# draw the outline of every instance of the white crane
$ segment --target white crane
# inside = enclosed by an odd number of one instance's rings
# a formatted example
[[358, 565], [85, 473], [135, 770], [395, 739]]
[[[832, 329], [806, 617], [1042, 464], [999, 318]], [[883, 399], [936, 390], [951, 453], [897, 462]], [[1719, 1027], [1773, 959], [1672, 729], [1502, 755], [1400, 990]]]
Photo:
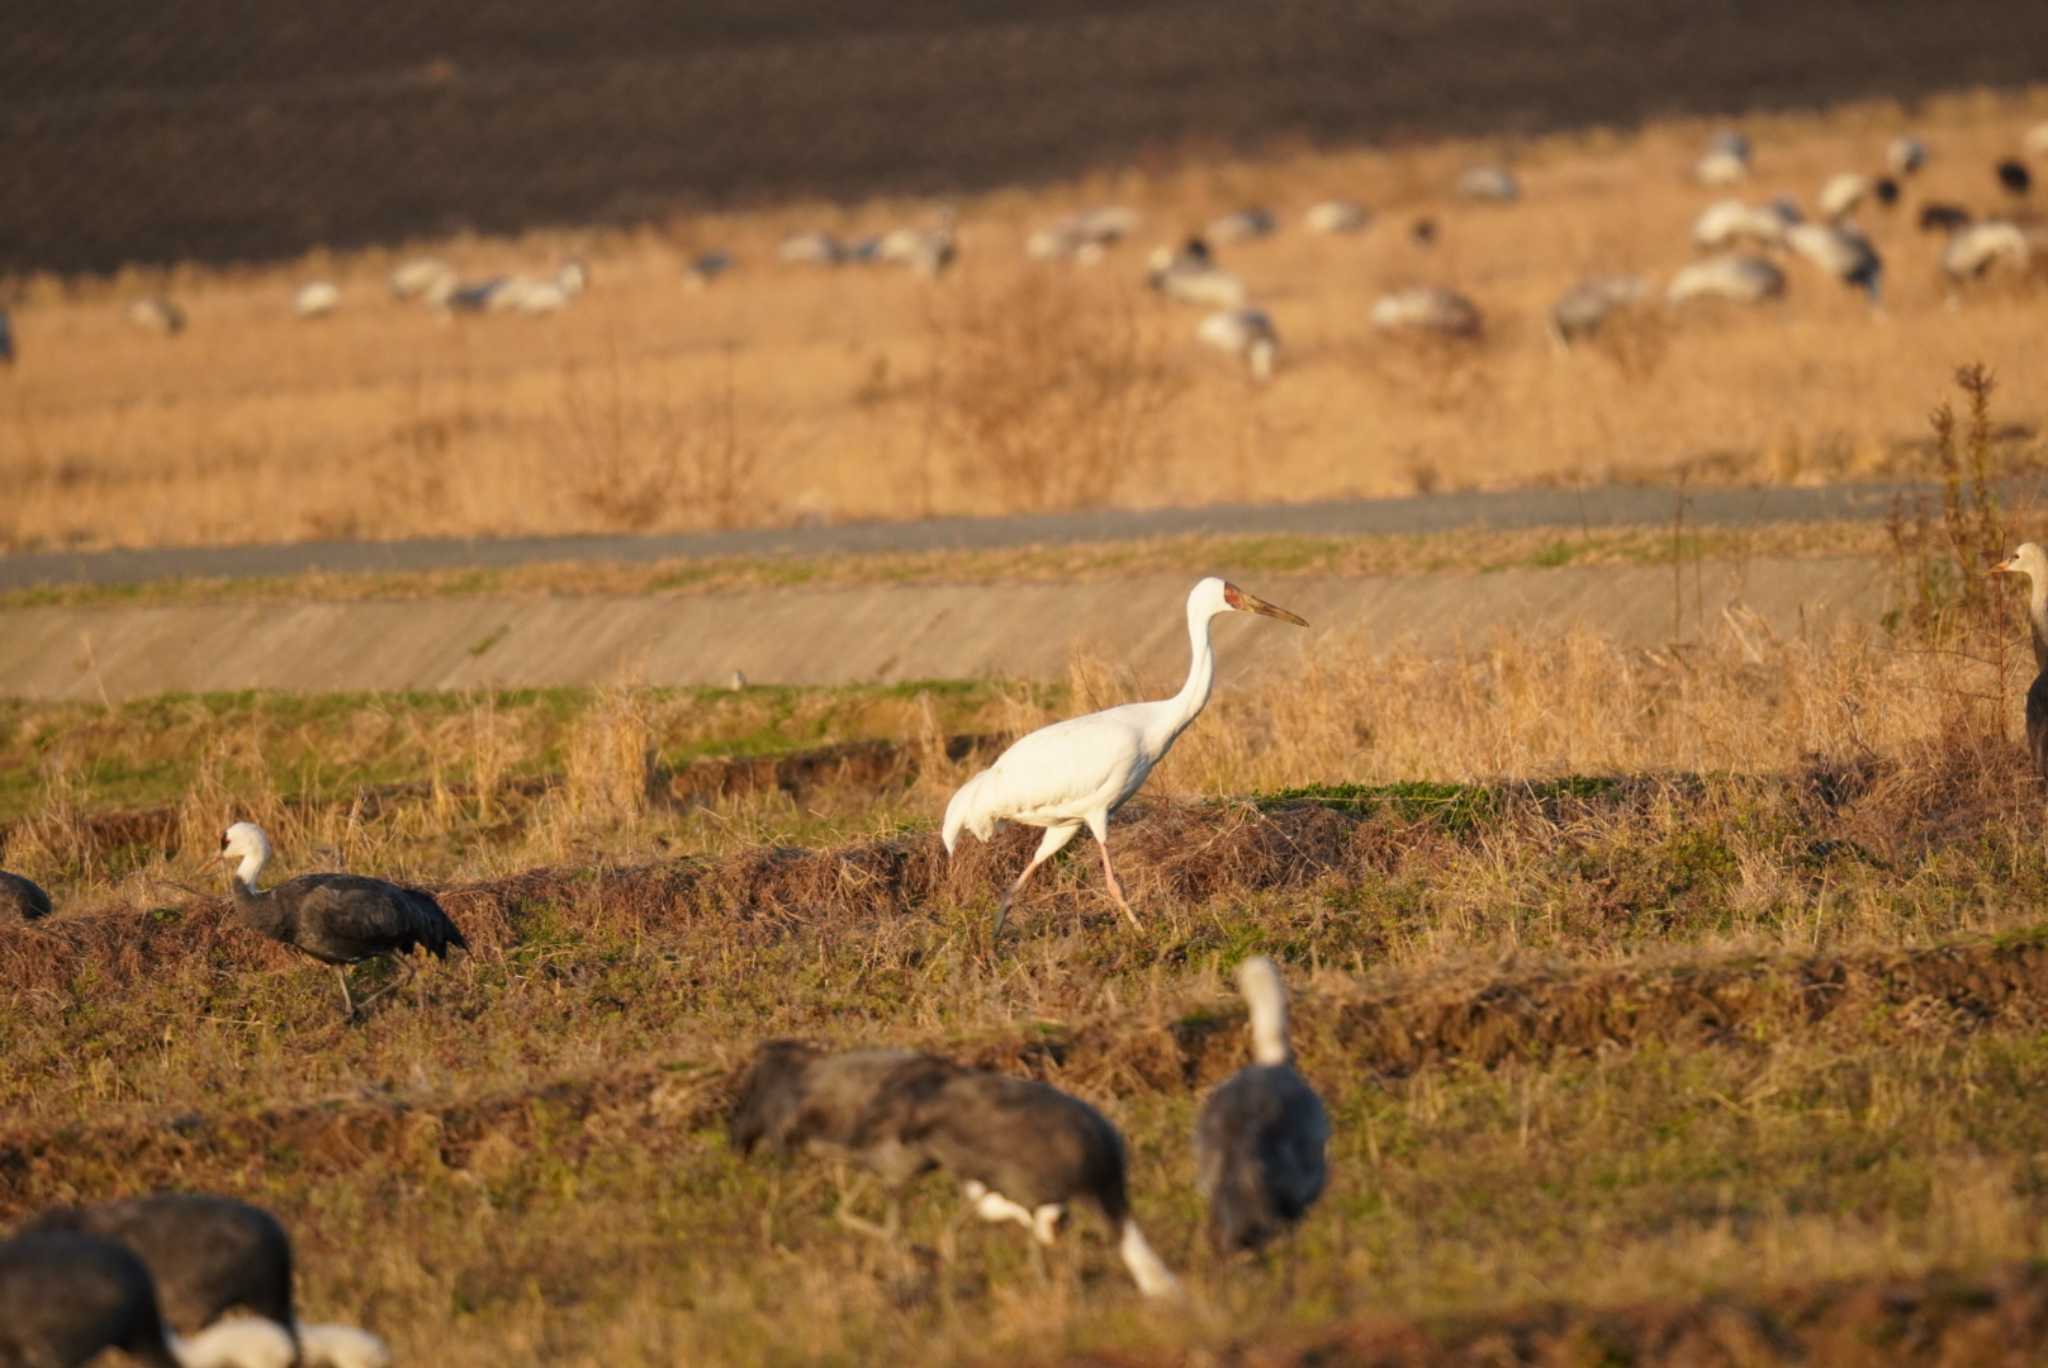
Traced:
[[1029, 864], [1001, 899], [992, 934], [1000, 936], [1011, 903], [1035, 869], [1067, 845], [1085, 824], [1101, 849], [1107, 888], [1114, 902], [1135, 928], [1139, 924], [1113, 871], [1107, 847], [1107, 818], [1140, 789], [1151, 771], [1206, 704], [1212, 687], [1215, 658], [1209, 635], [1212, 618], [1229, 611], [1252, 612], [1307, 627], [1305, 620], [1213, 576], [1197, 583], [1187, 598], [1186, 613], [1192, 660], [1183, 688], [1171, 699], [1123, 705], [1043, 727], [1017, 740], [988, 768], [968, 780], [950, 799], [943, 822], [943, 842], [950, 858], [963, 828], [987, 842], [1000, 819], [1043, 828], [1046, 832]]
[[1483, 164], [1470, 167], [1460, 175], [1456, 185], [1457, 194], [1462, 198], [1495, 203], [1512, 203], [1520, 197], [1519, 183], [1513, 173], [1503, 166], [1491, 164]]
[[1752, 149], [1746, 136], [1736, 130], [1723, 130], [1710, 139], [1707, 148], [1693, 168], [1694, 178], [1703, 186], [1730, 186], [1745, 180], [1750, 172]]

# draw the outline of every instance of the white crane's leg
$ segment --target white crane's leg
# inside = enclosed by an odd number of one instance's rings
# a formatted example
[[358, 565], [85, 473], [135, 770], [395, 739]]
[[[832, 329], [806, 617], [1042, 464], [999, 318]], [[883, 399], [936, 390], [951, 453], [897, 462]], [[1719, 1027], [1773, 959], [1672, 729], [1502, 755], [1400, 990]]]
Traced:
[[1036, 868], [1069, 843], [1079, 831], [1079, 826], [1055, 826], [1047, 828], [1038, 848], [1029, 864], [1001, 899], [992, 934], [991, 940], [999, 938], [1005, 925], [1011, 903]]
[[1112, 867], [1107, 842], [1107, 813], [1097, 812], [1088, 816], [1087, 823], [1098, 844], [1101, 854], [1108, 890], [1114, 902], [1135, 929], [1143, 929], [1130, 906]]

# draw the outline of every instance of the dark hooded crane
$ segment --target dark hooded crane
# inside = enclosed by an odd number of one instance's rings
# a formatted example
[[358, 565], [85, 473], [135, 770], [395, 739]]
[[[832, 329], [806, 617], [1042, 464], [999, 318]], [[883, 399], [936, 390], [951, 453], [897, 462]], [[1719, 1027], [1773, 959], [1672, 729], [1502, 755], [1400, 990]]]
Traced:
[[167, 1193], [47, 1211], [24, 1227], [29, 1234], [74, 1233], [116, 1241], [140, 1257], [154, 1281], [162, 1317], [177, 1334], [195, 1335], [216, 1324], [249, 1326], [252, 1320], [222, 1321], [236, 1310], [275, 1327], [287, 1343], [299, 1342], [305, 1364], [328, 1364], [338, 1368], [376, 1368], [391, 1358], [379, 1339], [353, 1327], [334, 1325], [300, 1326], [293, 1307], [293, 1251], [287, 1232], [271, 1213], [247, 1203], [208, 1194]]
[[1286, 994], [1278, 970], [1269, 958], [1246, 960], [1237, 976], [1249, 1009], [1254, 1059], [1210, 1094], [1199, 1114], [1194, 1140], [1198, 1186], [1209, 1205], [1208, 1237], [1219, 1257], [1258, 1249], [1294, 1229], [1322, 1192], [1326, 1176], [1324, 1151], [1331, 1127], [1320, 1097], [1294, 1067], [1288, 1036]]
[[230, 1321], [188, 1340], [179, 1338], [164, 1324], [148, 1268], [130, 1249], [110, 1240], [73, 1232], [24, 1235], [0, 1244], [0, 1363], [12, 1368], [73, 1368], [96, 1360], [107, 1349], [117, 1349], [148, 1368], [289, 1368], [297, 1354], [289, 1338], [267, 1321]]
[[799, 1041], [781, 1040], [761, 1044], [740, 1083], [738, 1100], [728, 1119], [728, 1139], [733, 1148], [749, 1157], [759, 1147], [786, 1154], [803, 1153], [832, 1162], [856, 1164], [876, 1174], [890, 1193], [887, 1225], [878, 1228], [849, 1214], [843, 1196], [836, 1217], [844, 1224], [873, 1233], [893, 1236], [898, 1224], [901, 1188], [934, 1166], [928, 1158], [907, 1146], [889, 1124], [884, 1104], [892, 1089], [909, 1074], [946, 1061], [907, 1050], [874, 1050], [827, 1054]]
[[2037, 665], [2037, 675], [2027, 691], [2025, 702], [2025, 725], [2029, 751], [2040, 774], [2048, 780], [2048, 554], [2038, 545], [2030, 542], [2020, 545], [2013, 555], [1992, 569], [1992, 573], [2013, 573], [2026, 575], [2029, 590], [2027, 611], [2032, 645]]
[[[342, 874], [304, 874], [263, 892], [255, 886], [273, 853], [267, 835], [253, 823], [239, 822], [226, 829], [221, 846], [222, 858], [240, 861], [230, 880], [236, 909], [245, 925], [333, 967], [343, 994], [347, 1019], [353, 1020], [358, 1013], [417, 972], [405, 957], [419, 947], [444, 960], [450, 947], [467, 947], [465, 939], [432, 896], [423, 891], [361, 876]], [[346, 967], [384, 957], [394, 958], [404, 975], [357, 1003], [349, 989]]]
[[1088, 1104], [1043, 1084], [960, 1067], [938, 1056], [887, 1050], [828, 1055], [800, 1042], [778, 1041], [761, 1045], [743, 1082], [728, 1130], [735, 1147], [750, 1154], [758, 1145], [859, 1162], [896, 1190], [931, 1169], [943, 1168], [962, 1183], [970, 1211], [988, 1221], [1018, 1221], [1041, 1247], [1051, 1244], [1066, 1213], [1077, 1201], [1095, 1208], [1119, 1239], [1119, 1254], [1146, 1296], [1172, 1295], [1179, 1286], [1129, 1215], [1124, 1145], [1113, 1125]]
[[949, 1066], [921, 1071], [898, 1086], [892, 1099], [906, 1143], [961, 1181], [972, 1211], [986, 1222], [1015, 1221], [1026, 1227], [1038, 1247], [1050, 1247], [1068, 1210], [1078, 1202], [1094, 1207], [1117, 1240], [1119, 1255], [1145, 1297], [1176, 1296], [1179, 1283], [1148, 1243], [1129, 1210], [1125, 1145], [1118, 1131], [1099, 1111], [1074, 1096], [1033, 1080]]
[[26, 877], [0, 870], [0, 915], [11, 915], [23, 921], [33, 921], [52, 914], [52, 902], [47, 892]]

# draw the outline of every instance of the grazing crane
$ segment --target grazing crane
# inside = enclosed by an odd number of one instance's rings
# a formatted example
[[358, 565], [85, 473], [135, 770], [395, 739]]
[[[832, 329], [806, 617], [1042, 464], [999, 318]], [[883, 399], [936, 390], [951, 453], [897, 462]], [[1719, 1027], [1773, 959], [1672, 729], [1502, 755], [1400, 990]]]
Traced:
[[899, 1115], [902, 1132], [923, 1156], [961, 1181], [972, 1212], [989, 1223], [1013, 1220], [1027, 1228], [1037, 1249], [1051, 1246], [1068, 1210], [1078, 1202], [1094, 1207], [1118, 1242], [1119, 1255], [1145, 1297], [1172, 1297], [1180, 1291], [1177, 1280], [1149, 1244], [1129, 1211], [1126, 1148], [1117, 1128], [1095, 1108], [1068, 1093], [1035, 1081], [940, 1063], [905, 1076], [890, 1092], [890, 1110]]
[[[1817, 201], [1822, 217], [1831, 220], [1840, 220], [1852, 214], [1865, 199], [1879, 194], [1878, 183], [1868, 176], [1853, 172], [1844, 172], [1831, 177], [1822, 185]], [[1896, 185], [1891, 191], [1896, 198]]]
[[1277, 355], [1278, 337], [1270, 316], [1255, 307], [1220, 311], [1207, 317], [1196, 328], [1197, 341], [1244, 359], [1255, 381], [1263, 382], [1271, 380]]
[[778, 247], [777, 256], [781, 262], [796, 264], [839, 265], [846, 258], [847, 252], [837, 238], [828, 232], [817, 231], [794, 234], [784, 239]]
[[685, 270], [685, 282], [692, 290], [702, 290], [735, 266], [732, 257], [725, 251], [715, 250], [696, 256]]
[[1999, 161], [1994, 168], [1996, 176], [2002, 188], [2015, 197], [2023, 197], [2030, 193], [2032, 186], [2032, 176], [2026, 165], [2018, 159], [2010, 158]]
[[1220, 216], [1207, 225], [1202, 234], [1209, 241], [1226, 244], [1248, 241], [1269, 236], [1277, 229], [1274, 214], [1262, 207], [1251, 207]]
[[2036, 158], [2048, 158], [2048, 120], [2033, 125], [2023, 138], [2022, 147], [2027, 155]]
[[1882, 270], [1882, 259], [1866, 236], [1842, 223], [1811, 223], [1796, 225], [1787, 232], [1787, 243], [1791, 250], [1843, 283], [1863, 290], [1874, 305], [1879, 299]]
[[127, 320], [136, 327], [165, 336], [175, 336], [184, 330], [187, 320], [183, 308], [165, 296], [150, 296], [131, 302], [126, 311]]
[[1236, 976], [1249, 1010], [1254, 1062], [1237, 1072], [1211, 1093], [1199, 1112], [1194, 1139], [1198, 1187], [1209, 1206], [1208, 1237], [1217, 1256], [1258, 1249], [1297, 1225], [1320, 1195], [1326, 1180], [1325, 1149], [1332, 1127], [1320, 1097], [1292, 1065], [1285, 987], [1273, 961], [1263, 956], [1244, 961]]
[[1413, 246], [1426, 249], [1434, 245], [1439, 236], [1439, 228], [1435, 218], [1423, 216], [1415, 219], [1410, 225], [1409, 236]]
[[1458, 177], [1456, 191], [1460, 198], [1493, 203], [1510, 203], [1518, 200], [1520, 193], [1519, 183], [1511, 171], [1501, 166], [1488, 164], [1470, 167]]
[[1304, 214], [1303, 224], [1308, 231], [1323, 234], [1345, 234], [1358, 232], [1367, 227], [1371, 216], [1366, 207], [1354, 201], [1338, 199], [1320, 202], [1310, 207]]
[[1929, 158], [1928, 149], [1919, 138], [1908, 135], [1899, 135], [1888, 144], [1886, 157], [1887, 164], [1894, 175], [1902, 178], [1912, 176], [1925, 167]]
[[1591, 338], [1610, 316], [1639, 302], [1648, 293], [1648, 284], [1639, 276], [1592, 277], [1571, 287], [1556, 302], [1548, 314], [1548, 329], [1553, 341], [1561, 348]]
[[1100, 261], [1108, 248], [1136, 231], [1142, 221], [1136, 212], [1123, 207], [1106, 206], [1068, 215], [1032, 233], [1026, 241], [1026, 255], [1035, 260], [1054, 260], [1073, 259], [1084, 265], [1092, 265]]
[[1994, 269], [2007, 269], [2018, 272], [2026, 271], [2037, 254], [2048, 253], [2048, 231], [2023, 229], [2019, 224], [2003, 220], [1988, 220], [1959, 227], [1951, 235], [1940, 256], [1940, 265], [1946, 275], [1957, 282], [1982, 277]]
[[1109, 894], [1133, 927], [1139, 926], [1112, 868], [1107, 845], [1107, 818], [1142, 786], [1151, 771], [1209, 700], [1215, 668], [1209, 624], [1219, 614], [1235, 611], [1259, 614], [1306, 627], [1306, 620], [1212, 576], [1197, 583], [1187, 597], [1186, 616], [1192, 663], [1184, 686], [1171, 699], [1123, 705], [1043, 727], [1017, 740], [988, 768], [973, 776], [951, 797], [943, 820], [943, 842], [950, 859], [963, 829], [988, 842], [998, 821], [1010, 820], [1046, 831], [1029, 864], [1001, 898], [992, 936], [1000, 936], [1011, 903], [1035, 869], [1067, 845], [1085, 824], [1099, 845]]
[[930, 229], [903, 227], [892, 230], [878, 240], [874, 253], [875, 260], [904, 265], [929, 278], [936, 278], [954, 261], [957, 253], [956, 229], [957, 213], [949, 206], [938, 211], [938, 224]]
[[1452, 338], [1473, 338], [1479, 335], [1482, 325], [1481, 313], [1468, 297], [1447, 288], [1432, 286], [1415, 286], [1394, 291], [1379, 297], [1369, 315], [1374, 328], [1392, 331], [1410, 330], [1430, 332]]
[[1751, 146], [1746, 136], [1735, 130], [1725, 130], [1714, 135], [1703, 154], [1695, 164], [1693, 172], [1695, 180], [1704, 186], [1721, 187], [1737, 184], [1749, 177], [1751, 161]]
[[739, 1083], [736, 1102], [728, 1118], [728, 1142], [739, 1153], [750, 1156], [759, 1147], [786, 1154], [801, 1152], [836, 1163], [855, 1163], [878, 1175], [889, 1193], [887, 1224], [878, 1228], [849, 1214], [843, 1190], [835, 1216], [843, 1225], [892, 1237], [899, 1223], [901, 1189], [933, 1166], [888, 1125], [883, 1102], [893, 1085], [909, 1071], [934, 1063], [935, 1057], [904, 1050], [872, 1050], [827, 1054], [801, 1041], [779, 1040], [760, 1044]]
[[2019, 546], [2013, 555], [1993, 568], [1990, 573], [2023, 574], [2028, 580], [2027, 614], [2033, 651], [2037, 664], [2037, 674], [2027, 692], [2025, 702], [2025, 724], [2029, 751], [2040, 774], [2048, 781], [2048, 556], [2039, 545], [2029, 542]]
[[1788, 229], [1804, 220], [1798, 205], [1782, 195], [1761, 206], [1753, 206], [1736, 199], [1721, 200], [1708, 207], [1695, 221], [1692, 232], [1693, 244], [1701, 250], [1717, 251], [1740, 246], [1776, 246], [1782, 244]]
[[1940, 202], [1929, 202], [1920, 208], [1916, 221], [1918, 229], [1923, 232], [1952, 233], [1971, 224], [1974, 218], [1967, 208], [1950, 203]]
[[1244, 306], [1247, 292], [1242, 280], [1218, 267], [1206, 240], [1193, 236], [1177, 250], [1162, 246], [1154, 250], [1148, 264], [1147, 284], [1176, 301], [1218, 309], [1236, 309]]
[[35, 883], [24, 876], [0, 870], [0, 909], [12, 913], [24, 922], [37, 920], [51, 914], [53, 907], [49, 894]]
[[[444, 960], [450, 947], [467, 947], [465, 939], [431, 894], [368, 877], [344, 874], [304, 874], [262, 892], [255, 885], [273, 855], [267, 835], [253, 822], [236, 822], [222, 835], [221, 858], [240, 861], [230, 880], [235, 907], [245, 925], [333, 967], [344, 997], [345, 1019], [350, 1019], [417, 972], [406, 957], [417, 946]], [[392, 957], [404, 974], [357, 1004], [351, 995], [345, 968], [371, 959]]]
[[207, 1194], [168, 1193], [47, 1211], [24, 1227], [24, 1233], [47, 1234], [65, 1232], [116, 1241], [140, 1258], [152, 1277], [162, 1317], [176, 1332], [195, 1335], [237, 1309], [278, 1328], [306, 1368], [379, 1368], [390, 1363], [390, 1354], [377, 1337], [354, 1327], [335, 1325], [301, 1326], [293, 1311], [293, 1254], [289, 1237], [274, 1215], [250, 1204]]
[[432, 302], [438, 299], [445, 299], [456, 284], [456, 273], [445, 261], [431, 257], [414, 258], [402, 263], [392, 271], [388, 279], [389, 288], [394, 298], [401, 300], [422, 299]]
[[1665, 290], [1669, 303], [1681, 304], [1700, 299], [1718, 299], [1741, 303], [1756, 303], [1782, 296], [1787, 282], [1784, 271], [1773, 262], [1760, 256], [1736, 253], [1717, 256], [1693, 263], [1677, 272]]
[[[872, 1050], [829, 1055], [801, 1042], [783, 1040], [760, 1045], [743, 1079], [727, 1131], [733, 1146], [748, 1155], [761, 1145], [863, 1164], [893, 1189], [888, 1224], [873, 1231], [893, 1235], [897, 1221], [896, 1193], [914, 1177], [941, 1167], [962, 1184], [971, 1213], [991, 1222], [1016, 1220], [1030, 1231], [1037, 1247], [1051, 1245], [1066, 1211], [1078, 1200], [1096, 1207], [1118, 1239], [1121, 1257], [1146, 1296], [1170, 1295], [1179, 1287], [1128, 1213], [1124, 1143], [1113, 1125], [1089, 1104], [1044, 1084], [961, 1067], [941, 1057], [899, 1050]], [[844, 1214], [842, 1223], [864, 1227]]]
[[338, 308], [341, 296], [340, 288], [331, 281], [311, 281], [299, 287], [292, 296], [292, 312], [299, 319], [311, 319], [327, 317]]
[[89, 1235], [62, 1232], [26, 1234], [0, 1244], [0, 1364], [25, 1368], [74, 1368], [97, 1360], [104, 1350], [115, 1349], [149, 1368], [288, 1368], [298, 1357], [290, 1337], [270, 1322], [255, 1319], [224, 1322], [185, 1340], [165, 1326], [148, 1269], [140, 1258], [121, 1243]]

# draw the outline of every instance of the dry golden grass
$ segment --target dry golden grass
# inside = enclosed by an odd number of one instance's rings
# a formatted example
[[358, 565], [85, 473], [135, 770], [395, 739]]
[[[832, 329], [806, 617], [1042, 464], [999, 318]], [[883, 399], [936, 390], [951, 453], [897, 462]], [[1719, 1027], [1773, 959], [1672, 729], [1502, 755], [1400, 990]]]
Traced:
[[[903, 272], [777, 267], [773, 244], [797, 226], [872, 232], [929, 212], [931, 205], [808, 206], [678, 222], [663, 231], [423, 244], [471, 273], [544, 267], [571, 249], [591, 258], [596, 287], [563, 318], [444, 321], [384, 297], [390, 251], [242, 272], [175, 271], [167, 282], [193, 320], [172, 342], [128, 327], [121, 302], [157, 282], [138, 275], [104, 287], [33, 283], [15, 319], [23, 358], [0, 393], [1, 546], [187, 544], [279, 539], [674, 529], [819, 518], [904, 517], [1089, 502], [1135, 505], [1368, 494], [1688, 473], [1694, 479], [1826, 480], [1911, 465], [1925, 396], [1954, 364], [1976, 358], [2015, 382], [2030, 373], [2039, 297], [1991, 288], [1951, 308], [1910, 210], [1919, 197], [1988, 201], [1988, 166], [2048, 104], [2035, 92], [1944, 97], [1912, 113], [1880, 104], [1745, 120], [1761, 150], [1749, 198], [1790, 191], [1810, 203], [1825, 175], [1873, 167], [1893, 132], [1925, 133], [1937, 156], [1896, 213], [1863, 215], [1889, 261], [1883, 314], [1794, 262], [1791, 298], [1778, 308], [1692, 315], [1635, 330], [1618, 343], [1560, 357], [1542, 339], [1542, 315], [1559, 292], [1589, 271], [1669, 272], [1688, 258], [1690, 220], [1716, 195], [1683, 178], [1708, 129], [1695, 121], [1501, 144], [1448, 143], [1377, 152], [1285, 152], [989, 194], [962, 204], [962, 265], [936, 286]], [[1287, 345], [1280, 380], [1263, 393], [1190, 339], [1198, 313], [1154, 300], [1136, 284], [1145, 248], [1248, 201], [1271, 204], [1287, 221], [1278, 238], [1225, 251], [1277, 322]], [[1486, 340], [1469, 348], [1422, 348], [1370, 333], [1365, 314], [1379, 290], [1411, 281], [1440, 281], [1470, 292], [1489, 317]], [[1025, 232], [1070, 207], [1105, 202], [1139, 207], [1147, 228], [1094, 271], [1033, 267], [1020, 253]], [[1445, 191], [1462, 165], [1506, 151], [1527, 191], [1512, 208], [1457, 204]], [[1312, 238], [1295, 226], [1301, 208], [1331, 193], [1363, 198], [1381, 215], [1363, 238]], [[341, 315], [311, 326], [288, 317], [294, 281], [330, 274], [348, 290]], [[731, 248], [743, 267], [700, 295], [681, 288], [680, 263], [710, 245]], [[1443, 222], [1441, 245], [1425, 254], [1407, 242], [1406, 223], [1425, 212]], [[2012, 420], [2039, 425], [2039, 397], [2015, 383], [2005, 395]]]
[[[2000, 656], [2002, 633], [1921, 652], [1866, 634], [1806, 642], [1728, 637], [1677, 656], [1510, 635], [1456, 659], [1346, 657], [1221, 693], [1111, 835], [1146, 928], [1133, 933], [1108, 906], [1086, 845], [1041, 875], [1003, 955], [983, 953], [994, 893], [1031, 841], [1017, 830], [946, 865], [931, 825], [964, 767], [937, 740], [960, 722], [1007, 731], [1130, 693], [1109, 668], [1080, 661], [1062, 697], [1010, 692], [509, 695], [454, 705], [412, 699], [176, 701], [112, 711], [10, 704], [7, 766], [48, 759], [44, 797], [3, 856], [49, 878], [68, 907], [42, 929], [0, 929], [0, 970], [12, 991], [0, 1038], [0, 1222], [52, 1202], [174, 1184], [232, 1191], [275, 1206], [298, 1232], [308, 1313], [369, 1323], [417, 1362], [764, 1363], [1221, 1354], [1323, 1338], [1335, 1320], [1479, 1315], [1540, 1302], [1775, 1300], [1784, 1285], [1991, 1269], [2048, 1255], [2040, 900], [2048, 894], [2048, 818], [2015, 741], [2020, 663]], [[717, 1124], [731, 1072], [757, 1038], [786, 1033], [847, 1044], [911, 1043], [1054, 1080], [1102, 1105], [1130, 1137], [1137, 1213], [1214, 1315], [1147, 1311], [1084, 1220], [1041, 1284], [1004, 1230], [950, 1230], [957, 1197], [935, 1179], [909, 1204], [909, 1248], [889, 1249], [834, 1224], [831, 1178], [814, 1164], [739, 1160]], [[1280, 955], [1297, 989], [1296, 1046], [1337, 1116], [1332, 1187], [1287, 1262], [1217, 1269], [1201, 1262], [1186, 1138], [1200, 1089], [1244, 1057], [1228, 966], [1254, 950]], [[218, 888], [217, 827], [232, 814], [271, 823], [287, 870], [334, 864], [435, 883], [474, 945], [351, 1030], [335, 1023], [332, 982], [165, 881]], [[673, 806], [651, 793], [649, 752], [892, 733], [918, 758], [899, 775]], [[96, 865], [81, 829], [103, 802], [94, 754], [134, 771], [198, 754], [164, 850]], [[428, 785], [389, 806], [296, 802], [303, 753], [355, 737], [350, 764]], [[548, 768], [563, 778], [537, 797], [510, 780]], [[1353, 784], [1287, 798], [1276, 787]]]

